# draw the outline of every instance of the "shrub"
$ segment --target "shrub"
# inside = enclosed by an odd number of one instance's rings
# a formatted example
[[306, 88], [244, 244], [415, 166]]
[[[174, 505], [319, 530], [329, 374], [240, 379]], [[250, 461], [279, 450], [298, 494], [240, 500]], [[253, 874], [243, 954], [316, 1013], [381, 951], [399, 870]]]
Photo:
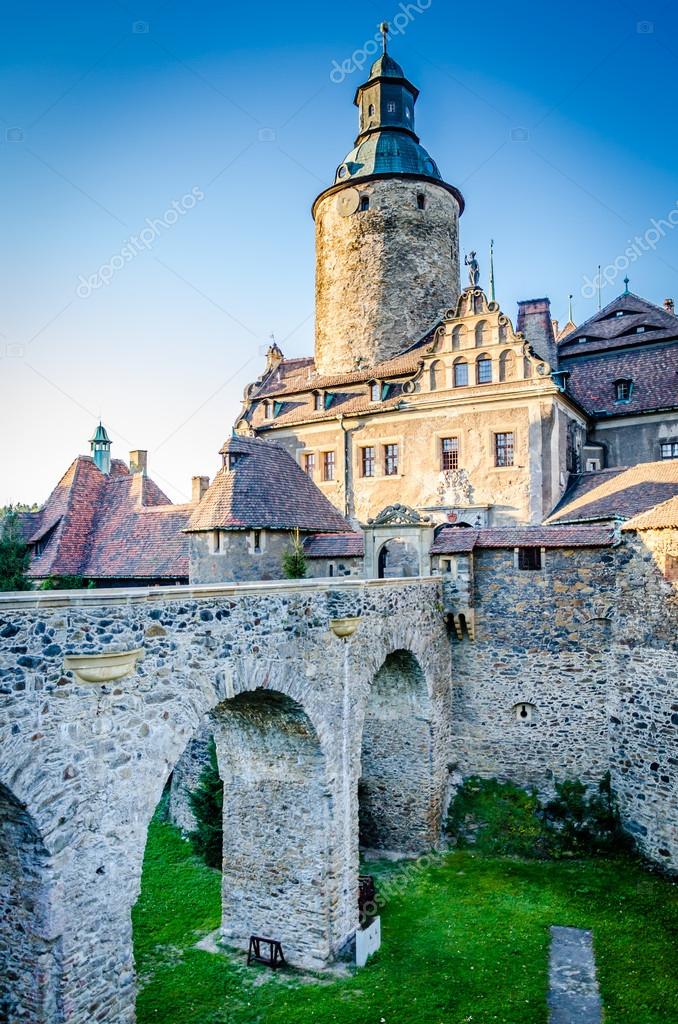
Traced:
[[45, 590], [92, 589], [94, 585], [92, 581], [86, 583], [83, 577], [75, 575], [67, 575], [63, 576], [51, 576], [43, 580], [38, 589]]
[[448, 833], [456, 839], [456, 845], [460, 848], [474, 847], [483, 853], [510, 855], [526, 857], [543, 856], [545, 852], [545, 840], [543, 824], [539, 815], [540, 806], [536, 792], [524, 789], [512, 783], [474, 776], [465, 780], [457, 792], [450, 809], [447, 824]]
[[190, 837], [195, 852], [202, 857], [207, 865], [221, 870], [223, 852], [223, 784], [219, 775], [215, 743], [211, 735], [208, 744], [208, 761], [201, 774], [197, 788], [189, 794], [189, 800], [196, 822], [196, 828]]
[[485, 854], [559, 858], [571, 856], [588, 856], [618, 852], [630, 852], [632, 844], [629, 836], [623, 832], [616, 800], [608, 772], [592, 794], [579, 779], [555, 783], [556, 797], [543, 805], [534, 790], [525, 790], [512, 783], [502, 783], [495, 779], [467, 778], [459, 788], [451, 805], [447, 822], [447, 831], [459, 848], [472, 847]]
[[22, 538], [17, 511], [10, 505], [0, 520], [0, 591], [6, 592], [17, 591], [23, 591], [31, 589], [31, 585], [26, 576], [30, 559], [28, 548]]
[[308, 569], [306, 558], [298, 528], [293, 535], [290, 545], [283, 553], [282, 560], [282, 568], [285, 579], [299, 579], [306, 578]]

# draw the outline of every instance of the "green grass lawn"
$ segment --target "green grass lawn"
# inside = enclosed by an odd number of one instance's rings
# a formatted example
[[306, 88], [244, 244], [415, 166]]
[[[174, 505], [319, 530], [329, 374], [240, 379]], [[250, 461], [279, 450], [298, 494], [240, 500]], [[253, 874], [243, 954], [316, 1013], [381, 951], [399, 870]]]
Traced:
[[[464, 851], [447, 854], [438, 864], [414, 875], [400, 895], [394, 896], [382, 912], [382, 951], [351, 977], [315, 983], [289, 972], [274, 976], [262, 968], [246, 968], [242, 959], [193, 949], [197, 940], [219, 926], [220, 875], [200, 862], [173, 826], [154, 821], [149, 831], [141, 895], [133, 913], [136, 957], [141, 989], [137, 1000], [139, 1024], [467, 1024], [546, 1024], [548, 929], [553, 924], [592, 928], [606, 1024], [671, 1024], [678, 1021], [678, 886], [624, 860], [602, 860], [541, 862], [482, 857]], [[403, 865], [369, 865], [384, 885]]]

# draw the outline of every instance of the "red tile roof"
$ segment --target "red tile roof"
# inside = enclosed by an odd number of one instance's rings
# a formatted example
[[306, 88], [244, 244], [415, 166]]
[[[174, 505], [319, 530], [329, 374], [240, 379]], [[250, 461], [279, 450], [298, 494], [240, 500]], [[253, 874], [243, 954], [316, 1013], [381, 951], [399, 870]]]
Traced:
[[613, 532], [610, 528], [590, 527], [569, 527], [565, 528], [553, 527], [495, 528], [479, 530], [454, 527], [444, 527], [438, 534], [431, 548], [431, 554], [446, 554], [471, 551], [475, 548], [507, 548], [530, 547], [559, 548], [610, 546], [613, 541]]
[[[282, 446], [268, 441], [236, 435], [227, 441], [221, 450], [227, 463], [218, 473], [187, 525], [187, 533], [218, 529], [230, 530], [260, 528], [279, 530], [298, 529], [305, 532], [353, 532], [351, 526]], [[228, 468], [230, 458], [235, 460], [232, 468]]]
[[672, 529], [678, 528], [678, 495], [636, 516], [624, 523], [622, 529], [626, 531], [639, 530]]
[[312, 535], [304, 539], [303, 545], [306, 556], [310, 558], [357, 557], [363, 557], [365, 547], [363, 534], [355, 533], [342, 533], [338, 534], [328, 534]]
[[90, 457], [78, 456], [39, 512], [22, 515], [22, 526], [27, 542], [33, 546], [39, 540], [45, 545], [41, 554], [32, 557], [28, 575], [34, 578], [73, 575], [98, 579], [171, 579], [188, 577], [187, 541], [182, 531], [194, 506], [174, 506], [153, 481], [139, 474], [131, 475], [124, 462], [112, 460], [110, 476], [103, 474]]
[[652, 463], [642, 463], [626, 469], [618, 468], [574, 476], [563, 497], [551, 515], [544, 521], [548, 524], [594, 521], [610, 521], [614, 519], [629, 519], [678, 494], [678, 460], [666, 460]]

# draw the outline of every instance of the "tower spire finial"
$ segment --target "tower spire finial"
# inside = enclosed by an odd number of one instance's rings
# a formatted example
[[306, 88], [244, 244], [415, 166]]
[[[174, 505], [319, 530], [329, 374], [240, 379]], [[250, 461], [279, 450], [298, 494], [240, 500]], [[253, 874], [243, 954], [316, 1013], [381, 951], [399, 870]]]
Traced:
[[569, 322], [573, 323], [573, 294], [571, 293], [569, 294], [568, 311], [568, 318]]
[[624, 279], [625, 289], [624, 294], [627, 295], [629, 294], [629, 289], [630, 279], [627, 275]]
[[383, 49], [383, 53], [386, 54], [387, 52], [387, 45], [389, 29], [389, 23], [385, 21], [380, 24], [379, 28], [382, 35]]

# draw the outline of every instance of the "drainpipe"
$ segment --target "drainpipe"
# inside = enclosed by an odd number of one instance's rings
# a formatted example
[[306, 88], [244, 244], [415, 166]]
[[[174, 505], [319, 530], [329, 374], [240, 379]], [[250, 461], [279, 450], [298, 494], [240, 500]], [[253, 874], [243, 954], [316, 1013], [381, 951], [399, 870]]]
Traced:
[[344, 417], [341, 413], [338, 418], [339, 425], [343, 432], [344, 436], [344, 512], [345, 519], [349, 517], [349, 496], [348, 492], [349, 484], [349, 434], [347, 429], [344, 425]]

